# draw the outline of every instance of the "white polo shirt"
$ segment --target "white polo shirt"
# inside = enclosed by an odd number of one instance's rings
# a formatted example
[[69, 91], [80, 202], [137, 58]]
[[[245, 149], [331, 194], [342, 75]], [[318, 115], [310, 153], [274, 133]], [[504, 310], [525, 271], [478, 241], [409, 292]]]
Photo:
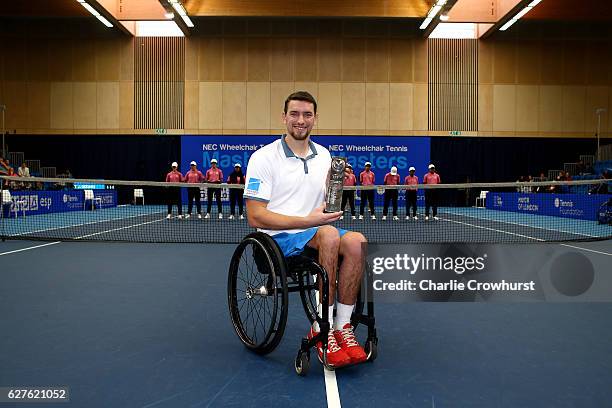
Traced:
[[[267, 203], [267, 209], [276, 213], [291, 216], [306, 216], [323, 203], [325, 198], [325, 188], [328, 175], [331, 165], [331, 155], [325, 147], [310, 141], [310, 153], [305, 159], [295, 156], [286, 143], [284, 134], [281, 138], [257, 150], [251, 157], [248, 163], [244, 193], [244, 198], [261, 201]], [[292, 233], [302, 232], [306, 229], [273, 230], [257, 229], [273, 236], [283, 232]]]

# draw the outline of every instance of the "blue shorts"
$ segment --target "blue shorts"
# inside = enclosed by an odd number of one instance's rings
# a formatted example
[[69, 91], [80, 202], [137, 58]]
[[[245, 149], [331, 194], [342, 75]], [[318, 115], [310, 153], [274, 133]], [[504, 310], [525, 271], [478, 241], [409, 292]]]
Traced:
[[[315, 235], [319, 227], [313, 227], [304, 231], [296, 233], [290, 233], [284, 232], [272, 236], [279, 246], [285, 257], [296, 255], [302, 253], [307, 244]], [[342, 237], [347, 231], [338, 227], [340, 237]]]

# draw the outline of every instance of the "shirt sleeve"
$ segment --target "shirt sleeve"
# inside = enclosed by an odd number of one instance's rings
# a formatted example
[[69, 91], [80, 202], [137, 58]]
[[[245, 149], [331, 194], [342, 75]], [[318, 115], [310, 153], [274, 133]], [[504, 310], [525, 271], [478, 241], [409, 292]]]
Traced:
[[169, 172], [166, 176], [165, 181], [168, 182], [169, 182], [169, 177], [170, 173]]
[[269, 162], [265, 160], [265, 157], [255, 152], [251, 157], [248, 164], [246, 176], [246, 183], [244, 191], [244, 198], [266, 202], [270, 202], [273, 183], [273, 173]]

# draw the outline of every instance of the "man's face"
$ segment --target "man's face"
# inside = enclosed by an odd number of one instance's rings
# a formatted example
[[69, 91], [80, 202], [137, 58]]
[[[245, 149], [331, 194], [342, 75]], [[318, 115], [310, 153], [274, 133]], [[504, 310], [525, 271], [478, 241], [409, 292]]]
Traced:
[[212, 162], [211, 164], [212, 168], [216, 168], [217, 164], [218, 163]]
[[436, 168], [430, 168], [429, 171], [430, 173], [434, 173], [435, 169]]
[[316, 116], [314, 110], [314, 106], [312, 103], [304, 101], [293, 100], [288, 102], [287, 113], [283, 113], [283, 122], [286, 124], [287, 134], [296, 140], [304, 140], [308, 137], [314, 126], [316, 120]]
[[409, 170], [410, 176], [414, 176], [415, 172], [414, 170], [410, 170], [410, 172]]
[[172, 166], [172, 171], [177, 171], [177, 167], [176, 166]]
[[370, 165], [366, 165], [365, 167], [365, 171], [368, 172], [371, 170], [371, 166]]
[[190, 166], [192, 171], [193, 169], [195, 172], [196, 168], [196, 165], [192, 165]]

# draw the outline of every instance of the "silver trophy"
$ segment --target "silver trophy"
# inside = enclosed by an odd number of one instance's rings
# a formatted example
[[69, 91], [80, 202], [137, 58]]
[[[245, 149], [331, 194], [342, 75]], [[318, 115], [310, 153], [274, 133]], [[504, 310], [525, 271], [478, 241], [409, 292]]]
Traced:
[[326, 194], [326, 203], [325, 212], [337, 212], [341, 211], [341, 205], [344, 181], [344, 176], [346, 165], [346, 158], [342, 157], [332, 157], [331, 168], [329, 174], [329, 179]]

